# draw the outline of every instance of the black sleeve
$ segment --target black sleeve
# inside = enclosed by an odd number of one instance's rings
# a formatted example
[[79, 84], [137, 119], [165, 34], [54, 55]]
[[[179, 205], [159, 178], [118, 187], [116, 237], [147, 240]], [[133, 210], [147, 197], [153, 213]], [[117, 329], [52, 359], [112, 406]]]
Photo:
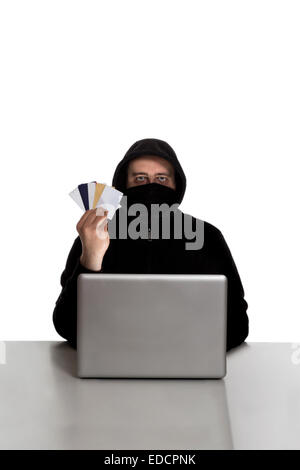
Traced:
[[228, 278], [227, 313], [227, 351], [239, 345], [244, 342], [249, 332], [249, 321], [247, 313], [248, 304], [244, 297], [244, 289], [236, 266], [229, 248], [221, 232], [218, 229], [218, 255], [221, 265], [221, 272]]
[[80, 273], [92, 273], [103, 272], [103, 269], [96, 271], [92, 271], [84, 267], [80, 262], [80, 258], [82, 251], [82, 247], [79, 235], [74, 242], [67, 259], [65, 268], [61, 275], [60, 281], [62, 288], [61, 292], [56, 302], [52, 317], [54, 326], [57, 333], [68, 341], [72, 347], [76, 349], [77, 345], [77, 278]]

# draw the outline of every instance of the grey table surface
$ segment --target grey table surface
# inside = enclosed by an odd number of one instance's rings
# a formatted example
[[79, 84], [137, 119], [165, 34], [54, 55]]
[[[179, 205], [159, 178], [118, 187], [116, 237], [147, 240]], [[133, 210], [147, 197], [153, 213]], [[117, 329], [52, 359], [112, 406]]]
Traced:
[[81, 379], [76, 376], [76, 352], [66, 342], [44, 341], [7, 341], [1, 343], [2, 351], [0, 365], [0, 449], [157, 449], [180, 450], [213, 449], [300, 449], [300, 345], [289, 343], [245, 343], [227, 353], [227, 376], [220, 380], [174, 379]]

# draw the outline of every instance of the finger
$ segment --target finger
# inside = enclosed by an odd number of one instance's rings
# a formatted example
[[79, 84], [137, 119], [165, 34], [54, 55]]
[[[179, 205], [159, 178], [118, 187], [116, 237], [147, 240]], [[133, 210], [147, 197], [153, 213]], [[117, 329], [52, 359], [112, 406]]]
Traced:
[[95, 226], [97, 230], [102, 229], [104, 229], [105, 225], [107, 225], [107, 216], [96, 216], [95, 220], [92, 222], [93, 226]]
[[95, 228], [97, 234], [100, 239], [105, 239], [107, 238], [109, 234], [107, 228], [107, 220], [102, 220], [97, 224], [96, 229]]
[[108, 212], [104, 207], [100, 205], [101, 206], [97, 207], [96, 213], [97, 217], [98, 215], [102, 216], [106, 214]]
[[[104, 214], [99, 214], [98, 216], [97, 212], [95, 213], [93, 221], [90, 223], [95, 222], [93, 223], [98, 224], [99, 220], [102, 221], [100, 220], [105, 220], [107, 218], [108, 212], [109, 211], [105, 211]], [[97, 209], [98, 211], [98, 208]]]
[[96, 210], [97, 209], [90, 209], [85, 212], [79, 221], [76, 227], [80, 229], [88, 220], [88, 224], [89, 223], [91, 219], [92, 221], [94, 218], [94, 214]]
[[89, 215], [89, 211], [86, 211], [82, 216], [78, 222], [77, 225], [77, 229], [81, 227], [88, 216]]

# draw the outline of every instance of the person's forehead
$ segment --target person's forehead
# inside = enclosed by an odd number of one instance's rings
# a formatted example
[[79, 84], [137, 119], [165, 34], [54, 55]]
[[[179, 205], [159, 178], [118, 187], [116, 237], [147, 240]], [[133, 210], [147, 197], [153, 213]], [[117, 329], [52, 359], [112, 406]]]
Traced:
[[133, 171], [141, 171], [145, 170], [146, 171], [150, 169], [159, 171], [161, 169], [166, 169], [172, 172], [173, 167], [172, 164], [165, 159], [161, 157], [153, 155], [144, 155], [135, 158], [129, 162], [128, 170]]

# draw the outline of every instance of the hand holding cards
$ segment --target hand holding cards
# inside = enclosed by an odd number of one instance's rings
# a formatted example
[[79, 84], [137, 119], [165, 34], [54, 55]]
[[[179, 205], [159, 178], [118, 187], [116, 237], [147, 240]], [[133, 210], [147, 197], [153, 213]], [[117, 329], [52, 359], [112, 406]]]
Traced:
[[[89, 183], [81, 184], [68, 194], [75, 201], [84, 212], [76, 227], [80, 237], [82, 246], [82, 253], [80, 257], [80, 263], [88, 269], [97, 272], [102, 269], [102, 264], [103, 258], [108, 248], [110, 241], [107, 225], [107, 219], [112, 219], [117, 209], [122, 206], [119, 203], [123, 195], [123, 193], [107, 185], [94, 181]], [[107, 211], [107, 215], [103, 212]]]
[[[111, 220], [113, 217], [117, 209], [121, 207], [119, 203], [123, 195], [123, 193], [108, 185], [104, 183], [98, 183], [94, 180], [93, 182], [80, 184], [74, 190], [69, 193], [70, 197], [76, 202], [83, 211], [86, 211], [91, 209], [100, 208], [100, 207], [108, 211], [107, 218]], [[97, 215], [102, 215], [104, 211], [96, 211]]]

